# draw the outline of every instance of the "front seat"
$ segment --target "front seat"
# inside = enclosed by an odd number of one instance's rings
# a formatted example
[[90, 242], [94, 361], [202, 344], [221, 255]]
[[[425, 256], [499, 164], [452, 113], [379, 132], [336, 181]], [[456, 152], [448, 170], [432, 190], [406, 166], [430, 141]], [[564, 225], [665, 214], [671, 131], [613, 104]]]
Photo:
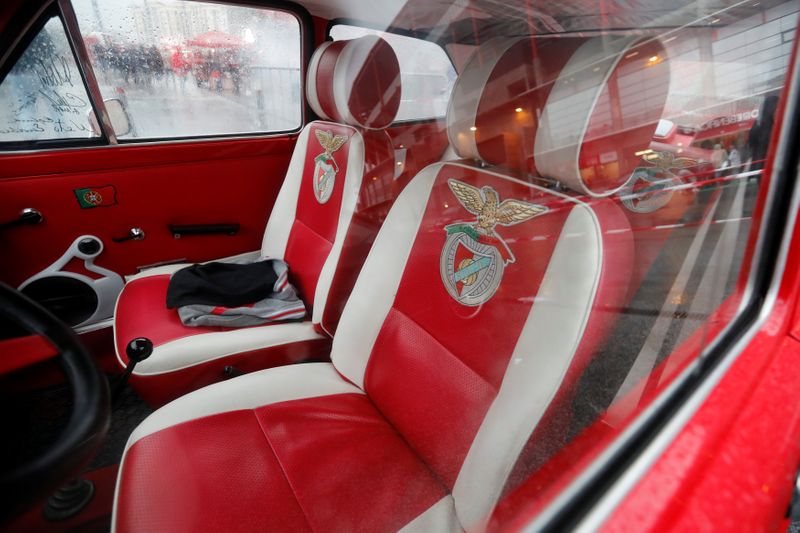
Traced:
[[[394, 156], [390, 138], [384, 129], [393, 121], [400, 104], [400, 77], [398, 60], [387, 42], [373, 35], [356, 39], [324, 44], [312, 55], [306, 85], [309, 103], [321, 119], [308, 124], [300, 134], [283, 183], [265, 231], [259, 255], [282, 259], [289, 265], [291, 279], [308, 309], [307, 319], [300, 322], [278, 322], [262, 326], [242, 328], [187, 327], [182, 324], [176, 310], [166, 308], [166, 293], [171, 274], [187, 265], [173, 265], [152, 269], [132, 277], [121, 292], [116, 307], [114, 329], [117, 358], [122, 367], [128, 364], [126, 348], [132, 340], [143, 336], [154, 344], [152, 355], [136, 366], [130, 379], [132, 385], [150, 405], [159, 405], [202, 386], [224, 379], [226, 367], [245, 372], [302, 361], [328, 359], [331, 338], [344, 305], [378, 228], [365, 223], [358, 214], [364, 189], [380, 178], [390, 180], [394, 172]], [[331, 176], [320, 179], [326, 169], [332, 169]]]
[[[634, 44], [627, 40], [612, 47], [601, 39], [558, 39], [573, 51], [559, 63], [530, 70], [531, 43], [528, 38], [489, 40], [471, 59], [456, 82], [448, 115], [449, 136], [464, 161], [436, 163], [421, 171], [400, 194], [382, 226], [344, 310], [332, 347], [332, 363], [314, 363], [269, 369], [198, 390], [163, 407], [144, 421], [130, 436], [120, 469], [113, 518], [115, 531], [431, 531], [482, 530], [530, 440], [561, 415], [554, 408], [567, 404], [579, 376], [616, 316], [615, 308], [624, 301], [633, 253], [629, 226], [616, 204], [601, 197], [624, 184], [626, 153], [647, 147], [653, 131], [618, 141], [615, 171], [591, 183], [578, 182], [587, 169], [578, 162], [598, 160], [584, 136], [620, 66], [614, 53], [626, 54]], [[527, 151], [563, 185], [587, 187], [593, 194], [577, 199], [525, 181], [529, 157], [509, 158], [501, 147], [534, 138], [545, 148]], [[565, 79], [581, 89], [579, 102], [564, 107]], [[595, 120], [594, 139], [617, 135], [614, 125], [600, 127]], [[583, 126], [564, 138], [554, 126], [566, 121]], [[551, 124], [539, 126], [535, 106], [543, 106]], [[481, 125], [496, 127], [501, 136], [481, 137]], [[532, 112], [523, 122], [516, 107]], [[552, 156], [560, 147], [563, 160]]]

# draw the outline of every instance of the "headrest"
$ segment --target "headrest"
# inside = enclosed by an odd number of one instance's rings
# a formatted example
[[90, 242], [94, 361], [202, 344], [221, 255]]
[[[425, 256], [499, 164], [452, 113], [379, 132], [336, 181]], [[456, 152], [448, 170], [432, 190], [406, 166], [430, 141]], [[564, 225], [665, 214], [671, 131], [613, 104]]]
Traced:
[[328, 42], [323, 43], [315, 52], [311, 59], [307, 75], [306, 89], [308, 101], [316, 114], [325, 119], [367, 129], [383, 129], [394, 121], [401, 100], [401, 88], [399, 62], [391, 46], [378, 36], [368, 35], [356, 39]]
[[669, 82], [669, 70], [665, 61], [664, 49], [658, 41], [604, 36], [595, 38], [567, 37], [521, 37], [492, 39], [477, 49], [458, 78], [452, 93], [447, 119], [449, 140], [460, 156], [554, 179], [575, 191], [594, 196], [611, 195], [622, 187], [642, 159], [636, 154], [649, 146], [665, 105]]

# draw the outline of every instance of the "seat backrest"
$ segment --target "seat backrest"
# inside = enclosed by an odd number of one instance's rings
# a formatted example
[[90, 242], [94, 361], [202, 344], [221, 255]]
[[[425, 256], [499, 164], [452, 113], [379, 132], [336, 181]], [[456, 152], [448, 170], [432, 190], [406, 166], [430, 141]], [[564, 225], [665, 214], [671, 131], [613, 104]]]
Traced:
[[378, 37], [366, 36], [357, 39], [324, 43], [312, 56], [307, 75], [306, 90], [309, 103], [321, 120], [309, 123], [300, 134], [283, 183], [265, 231], [261, 254], [284, 259], [289, 266], [291, 278], [304, 301], [312, 310], [312, 321], [332, 334], [340, 313], [368, 249], [358, 243], [365, 238], [372, 239], [365, 230], [354, 231], [352, 225], [367, 172], [371, 178], [393, 173], [394, 162], [390, 139], [383, 129], [393, 121], [400, 103], [400, 76], [397, 58], [388, 43]]
[[[425, 515], [432, 521], [456, 518], [467, 530], [481, 530], [531, 437], [562, 420], [554, 410], [567, 404], [576, 381], [625, 299], [634, 250], [627, 220], [613, 201], [605, 198], [624, 184], [639, 151], [649, 144], [665, 99], [648, 103], [654, 107], [626, 129], [604, 117], [609, 105], [618, 110], [628, 103], [622, 92], [610, 93], [615, 79], [634, 46], [642, 53], [657, 45], [605, 38], [563, 38], [558, 40], [518, 38], [489, 41], [477, 50], [457, 80], [448, 114], [448, 134], [460, 157], [482, 161], [482, 166], [453, 161], [434, 164], [421, 171], [399, 196], [382, 227], [344, 311], [333, 346], [332, 359], [339, 372], [362, 389], [451, 493], [445, 501], [420, 503], [420, 508], [402, 510], [410, 521]], [[531, 183], [526, 179], [531, 169], [583, 195], [569, 196]], [[663, 77], [662, 68], [646, 74]]]

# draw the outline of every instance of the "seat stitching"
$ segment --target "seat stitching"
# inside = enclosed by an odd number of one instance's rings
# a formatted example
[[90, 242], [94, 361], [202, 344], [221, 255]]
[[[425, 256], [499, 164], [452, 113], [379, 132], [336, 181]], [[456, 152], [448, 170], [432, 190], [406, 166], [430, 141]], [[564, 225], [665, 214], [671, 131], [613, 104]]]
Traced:
[[309, 527], [312, 531], [316, 531], [312, 524], [306, 511], [303, 507], [293, 486], [290, 480], [286, 470], [269, 438], [265, 429], [256, 413], [255, 409], [250, 409], [270, 449], [273, 454], [288, 485]]
[[421, 464], [428, 472], [434, 481], [439, 483], [445, 494], [453, 498], [454, 504], [454, 516], [462, 530], [467, 531], [461, 524], [460, 518], [455, 510], [455, 501], [452, 492], [446, 483], [427, 461], [421, 456], [417, 450], [395, 426], [391, 421], [372, 400], [369, 395], [365, 395], [368, 401], [376, 412], [392, 430], [398, 439], [403, 442], [409, 451]]

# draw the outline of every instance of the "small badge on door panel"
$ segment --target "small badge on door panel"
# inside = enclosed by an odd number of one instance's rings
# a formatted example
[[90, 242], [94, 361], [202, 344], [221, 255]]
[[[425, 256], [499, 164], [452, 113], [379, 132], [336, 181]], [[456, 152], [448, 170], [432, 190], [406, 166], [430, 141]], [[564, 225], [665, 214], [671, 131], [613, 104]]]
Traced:
[[81, 209], [86, 209], [98, 207], [108, 207], [117, 204], [116, 197], [116, 191], [114, 185], [106, 185], [106, 186], [82, 188], [74, 189], [73, 191]]
[[336, 151], [344, 145], [348, 141], [348, 136], [336, 135], [329, 131], [316, 130], [315, 133], [324, 152], [315, 157], [315, 166], [313, 178], [313, 184], [315, 196], [319, 203], [324, 204], [329, 200], [333, 191], [335, 179], [339, 169], [337, 164], [332, 155]]

